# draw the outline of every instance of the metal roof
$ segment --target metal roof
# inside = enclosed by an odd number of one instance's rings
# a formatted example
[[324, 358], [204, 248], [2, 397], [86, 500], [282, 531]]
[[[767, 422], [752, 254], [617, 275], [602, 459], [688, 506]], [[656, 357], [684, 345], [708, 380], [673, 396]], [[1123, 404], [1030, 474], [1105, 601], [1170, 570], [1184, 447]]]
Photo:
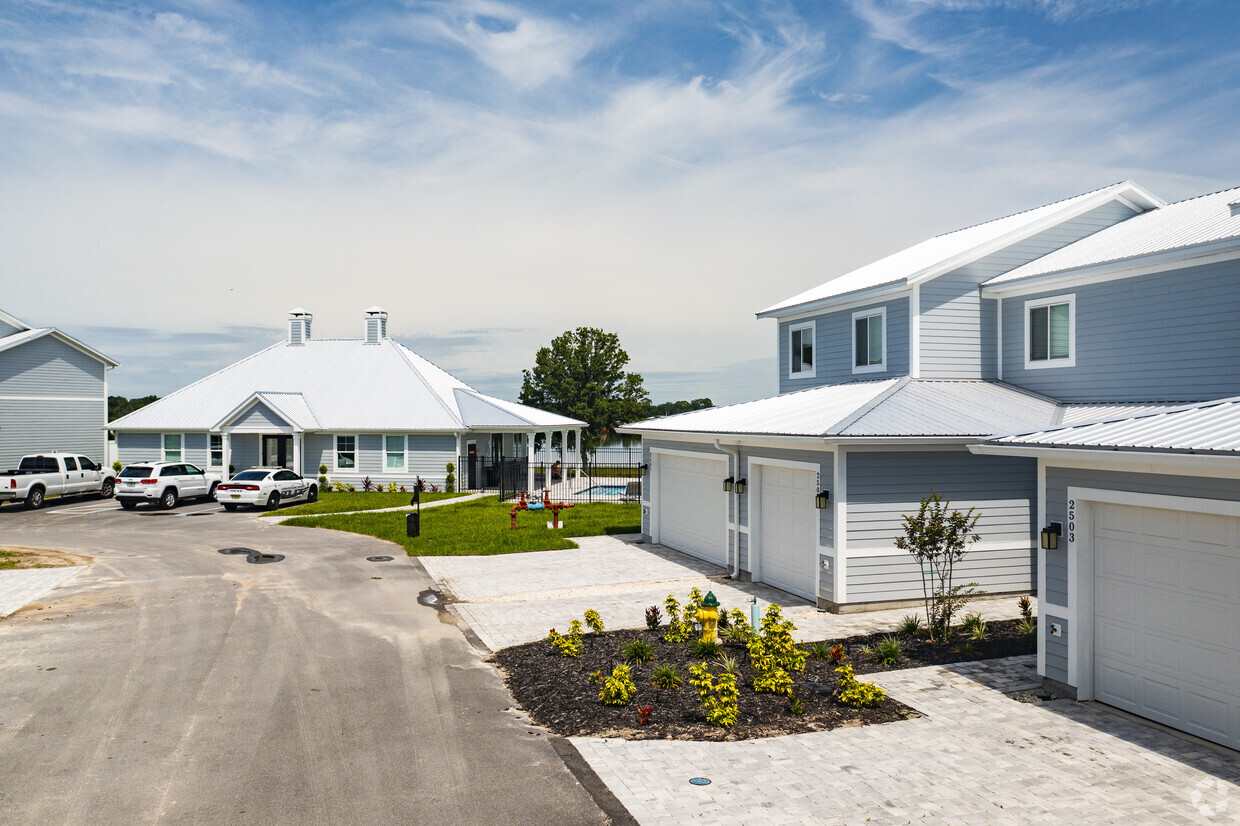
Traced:
[[644, 433], [672, 432], [851, 438], [967, 437], [1052, 425], [1061, 407], [1054, 401], [1002, 383], [977, 380], [928, 380], [903, 377], [820, 387], [734, 405], [684, 413], [628, 425], [620, 431]]
[[987, 281], [983, 286], [990, 286], [1155, 254], [1240, 239], [1240, 210], [1231, 207], [1240, 195], [1240, 187], [1162, 206], [1109, 227]]
[[891, 288], [943, 274], [1082, 212], [1116, 199], [1123, 199], [1135, 205], [1134, 212], [1162, 204], [1160, 200], [1131, 182], [1125, 181], [1048, 205], [937, 236], [835, 278], [821, 285], [758, 312], [758, 318], [774, 315], [849, 294], [881, 287]]
[[1179, 409], [1192, 402], [1186, 401], [1170, 402], [1095, 403], [1066, 403], [1062, 405], [1062, 413], [1056, 424], [1065, 425], [1127, 418], [1149, 412], [1160, 412], [1175, 409]]
[[404, 346], [389, 339], [367, 345], [360, 339], [311, 339], [296, 347], [282, 341], [109, 424], [115, 430], [142, 430], [203, 431], [216, 429], [226, 420], [248, 408], [246, 402], [260, 400], [298, 428], [331, 431], [461, 431], [491, 423], [473, 407], [462, 411], [456, 390], [493, 405], [505, 405], [510, 413], [519, 409], [523, 421], [532, 427], [581, 427], [583, 422], [485, 396]]
[[995, 437], [987, 441], [993, 444], [1008, 445], [1125, 450], [1136, 450], [1183, 453], [1240, 454], [1240, 396], [1128, 417]]

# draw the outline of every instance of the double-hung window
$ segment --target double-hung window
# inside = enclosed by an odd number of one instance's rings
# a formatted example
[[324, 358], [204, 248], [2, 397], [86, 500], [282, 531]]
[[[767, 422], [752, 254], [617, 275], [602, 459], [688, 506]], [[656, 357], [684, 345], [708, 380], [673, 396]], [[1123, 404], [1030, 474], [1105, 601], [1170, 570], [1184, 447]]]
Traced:
[[168, 462], [179, 462], [182, 458], [182, 434], [163, 434], [163, 461]]
[[853, 373], [876, 372], [886, 371], [885, 324], [885, 307], [877, 310], [864, 310], [853, 314], [854, 337], [853, 356]]
[[356, 445], [355, 436], [336, 435], [336, 470], [351, 470], [356, 468]]
[[815, 377], [815, 326], [812, 322], [790, 326], [790, 377], [798, 378]]
[[405, 467], [405, 437], [402, 435], [387, 435], [385, 438], [385, 447], [386, 461], [385, 466], [387, 470], [403, 471]]
[[1026, 315], [1026, 367], [1033, 369], [1053, 367], [1075, 366], [1075, 295], [1067, 295], [1027, 301], [1025, 305]]
[[213, 434], [209, 436], [209, 446], [210, 454], [209, 461], [210, 467], [222, 467], [223, 463], [223, 446], [222, 435]]

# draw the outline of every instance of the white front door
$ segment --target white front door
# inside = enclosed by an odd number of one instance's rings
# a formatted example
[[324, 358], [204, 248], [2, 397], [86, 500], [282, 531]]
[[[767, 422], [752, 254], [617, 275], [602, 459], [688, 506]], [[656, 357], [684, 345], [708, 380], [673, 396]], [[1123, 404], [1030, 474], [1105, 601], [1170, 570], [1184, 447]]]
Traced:
[[666, 546], [722, 566], [727, 562], [727, 496], [722, 486], [727, 466], [726, 461], [701, 459], [672, 454], [660, 454], [657, 491], [658, 542]]
[[1233, 748], [1240, 746], [1240, 517], [1098, 503], [1094, 508], [1094, 693], [1095, 699]]
[[818, 512], [814, 506], [818, 476], [815, 472], [769, 465], [759, 465], [759, 507], [758, 578], [762, 581], [807, 599], [815, 599], [815, 578], [817, 574]]

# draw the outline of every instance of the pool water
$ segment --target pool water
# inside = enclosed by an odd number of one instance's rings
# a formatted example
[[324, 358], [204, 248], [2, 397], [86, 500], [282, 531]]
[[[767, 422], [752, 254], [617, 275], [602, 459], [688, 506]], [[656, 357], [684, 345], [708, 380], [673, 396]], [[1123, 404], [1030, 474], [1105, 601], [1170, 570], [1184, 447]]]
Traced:
[[582, 494], [605, 495], [622, 495], [626, 492], [627, 486], [622, 484], [620, 485], [598, 485], [592, 486], [581, 492]]

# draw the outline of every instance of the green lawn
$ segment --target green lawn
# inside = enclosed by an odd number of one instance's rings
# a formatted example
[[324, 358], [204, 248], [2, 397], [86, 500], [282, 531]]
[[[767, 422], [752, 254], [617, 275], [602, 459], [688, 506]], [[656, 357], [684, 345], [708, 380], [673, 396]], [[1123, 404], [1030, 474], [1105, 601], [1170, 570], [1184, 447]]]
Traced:
[[563, 527], [557, 532], [546, 527], [552, 516], [548, 511], [520, 512], [517, 517], [517, 530], [511, 530], [509, 512], [513, 504], [500, 502], [496, 496], [423, 510], [421, 516], [421, 537], [406, 538], [405, 513], [377, 513], [295, 518], [284, 523], [288, 525], [326, 528], [369, 535], [401, 544], [411, 556], [488, 555], [530, 551], [576, 548], [570, 537], [640, 532], [640, 504], [593, 503], [577, 505], [560, 513]]
[[19, 555], [13, 552], [0, 550], [0, 570], [15, 569], [20, 563], [20, 559]]
[[[406, 506], [410, 504], [412, 493], [359, 492], [337, 492], [320, 494], [319, 501], [281, 509], [263, 514], [265, 516], [283, 516], [302, 514], [315, 514], [370, 510]], [[420, 495], [423, 503], [466, 495], [463, 493], [424, 493]]]

